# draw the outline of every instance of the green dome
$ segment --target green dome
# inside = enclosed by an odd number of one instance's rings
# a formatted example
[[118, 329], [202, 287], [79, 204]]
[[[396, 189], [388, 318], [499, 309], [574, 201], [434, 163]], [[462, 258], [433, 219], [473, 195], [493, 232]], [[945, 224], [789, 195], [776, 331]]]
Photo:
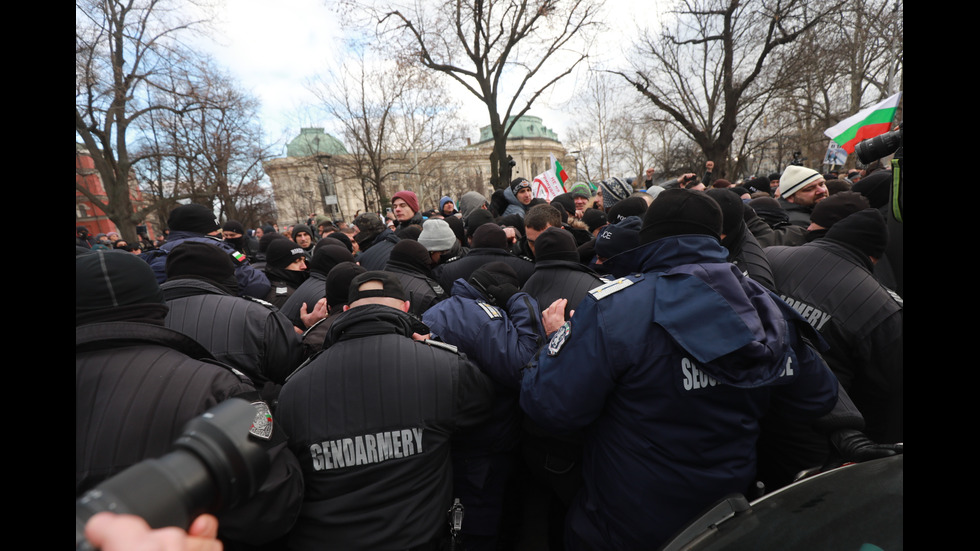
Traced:
[[[508, 135], [508, 139], [537, 138], [549, 139], [555, 141], [559, 141], [556, 133], [543, 125], [540, 117], [525, 115], [520, 118]], [[494, 139], [489, 125], [488, 125], [480, 129], [480, 143]], [[515, 118], [509, 117], [507, 124]]]
[[326, 133], [323, 128], [302, 128], [299, 135], [290, 142], [287, 146], [287, 157], [305, 157], [323, 154], [334, 155], [345, 155], [347, 152], [343, 144], [337, 139], [331, 135]]

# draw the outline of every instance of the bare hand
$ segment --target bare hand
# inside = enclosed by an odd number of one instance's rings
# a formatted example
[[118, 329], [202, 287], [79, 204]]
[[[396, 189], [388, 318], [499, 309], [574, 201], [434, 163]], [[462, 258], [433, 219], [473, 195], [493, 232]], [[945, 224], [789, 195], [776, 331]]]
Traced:
[[85, 526], [85, 536], [92, 545], [105, 551], [221, 551], [223, 547], [221, 542], [217, 539], [218, 519], [211, 515], [202, 515], [196, 518], [187, 532], [175, 527], [152, 529], [142, 518], [132, 515], [118, 515], [114, 513], [103, 512], [94, 515]]
[[710, 161], [707, 161], [705, 166], [708, 171], [712, 171], [714, 167], [714, 162], [709, 160]]
[[432, 333], [428, 334], [424, 334], [424, 335], [417, 333], [413, 333], [412, 338], [417, 341], [423, 342], [430, 339]]
[[327, 303], [326, 298], [321, 298], [315, 305], [312, 312], [307, 313], [307, 303], [304, 302], [300, 311], [300, 317], [306, 327], [310, 327], [319, 321], [327, 317]]
[[565, 322], [564, 312], [567, 305], [567, 299], [562, 298], [556, 300], [546, 309], [542, 313], [542, 321], [546, 334], [549, 335], [560, 328]]

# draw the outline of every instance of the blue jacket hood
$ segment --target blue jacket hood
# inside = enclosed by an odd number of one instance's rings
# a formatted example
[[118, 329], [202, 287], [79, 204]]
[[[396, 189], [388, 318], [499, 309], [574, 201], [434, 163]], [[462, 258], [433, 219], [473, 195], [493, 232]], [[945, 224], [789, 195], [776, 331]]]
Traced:
[[805, 321], [768, 290], [740, 273], [738, 269], [726, 261], [727, 252], [716, 239], [707, 236], [686, 235], [658, 240], [622, 254], [633, 253], [644, 279], [652, 279], [651, 305], [654, 309], [654, 319], [717, 380], [736, 387], [749, 388], [771, 383], [781, 375], [789, 362], [796, 363], [793, 347], [796, 332], [790, 331], [789, 324], [796, 320]]

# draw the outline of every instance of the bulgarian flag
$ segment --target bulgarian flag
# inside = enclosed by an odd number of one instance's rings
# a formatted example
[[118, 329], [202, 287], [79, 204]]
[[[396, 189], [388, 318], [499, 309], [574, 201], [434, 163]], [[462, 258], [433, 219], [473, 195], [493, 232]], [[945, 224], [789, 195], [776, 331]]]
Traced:
[[566, 183], [569, 181], [569, 177], [561, 165], [557, 160], [553, 154], [549, 154], [554, 171], [561, 183], [563, 189], [567, 191]]
[[567, 174], [552, 153], [551, 158], [552, 168], [535, 177], [532, 184], [532, 191], [535, 198], [543, 198], [550, 202], [557, 196], [566, 193], [565, 184], [569, 179]]
[[850, 154], [854, 152], [855, 145], [866, 139], [885, 133], [889, 131], [902, 93], [899, 93], [882, 101], [876, 105], [869, 107], [846, 119], [826, 131], [825, 134]]

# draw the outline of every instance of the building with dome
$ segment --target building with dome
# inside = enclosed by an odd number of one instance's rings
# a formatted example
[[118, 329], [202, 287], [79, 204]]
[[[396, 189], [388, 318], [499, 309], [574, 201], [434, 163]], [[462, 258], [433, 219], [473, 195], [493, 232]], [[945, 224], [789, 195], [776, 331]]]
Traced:
[[[384, 198], [379, 198], [371, 185], [362, 182], [359, 177], [354, 156], [349, 154], [343, 143], [320, 128], [305, 128], [286, 146], [286, 157], [273, 159], [264, 163], [264, 168], [271, 181], [280, 225], [304, 221], [312, 214], [325, 214], [333, 219], [350, 221], [362, 211], [381, 212], [390, 205], [387, 198], [397, 191], [408, 189], [418, 194], [421, 211], [437, 208], [440, 197], [448, 195], [457, 200], [466, 191], [477, 191], [489, 198], [493, 190], [489, 185], [490, 171], [489, 157], [493, 146], [492, 134], [488, 125], [480, 129], [480, 140], [457, 149], [435, 152], [417, 165], [399, 159], [397, 152], [391, 155], [385, 170], [391, 175], [384, 180]], [[514, 161], [513, 177], [532, 178], [550, 168], [550, 156], [554, 154], [574, 182], [576, 163], [558, 139], [557, 134], [545, 126], [540, 117], [525, 115], [518, 120], [508, 137], [508, 153]]]

